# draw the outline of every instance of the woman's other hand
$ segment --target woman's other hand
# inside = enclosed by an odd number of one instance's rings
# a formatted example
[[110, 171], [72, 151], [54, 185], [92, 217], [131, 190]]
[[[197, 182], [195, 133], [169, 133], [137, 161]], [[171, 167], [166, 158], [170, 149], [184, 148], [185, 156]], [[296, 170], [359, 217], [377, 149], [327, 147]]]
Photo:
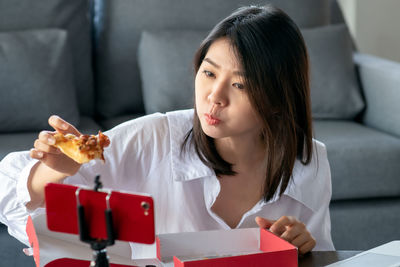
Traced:
[[307, 229], [304, 223], [301, 222], [292, 216], [283, 216], [276, 221], [267, 219], [260, 217], [256, 217], [256, 223], [260, 226], [258, 227], [268, 229], [273, 233], [283, 239], [289, 242], [293, 245], [297, 247], [300, 254], [304, 254], [312, 250], [316, 246], [316, 241], [311, 234]]

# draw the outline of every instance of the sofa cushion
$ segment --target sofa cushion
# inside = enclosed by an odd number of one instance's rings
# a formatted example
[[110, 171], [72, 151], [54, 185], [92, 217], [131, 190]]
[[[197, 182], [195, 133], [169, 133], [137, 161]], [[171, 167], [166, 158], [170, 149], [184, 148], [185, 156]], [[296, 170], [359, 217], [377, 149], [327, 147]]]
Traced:
[[80, 120], [79, 124], [77, 125], [77, 129], [83, 134], [97, 134], [99, 130], [106, 130], [92, 118], [91, 117], [83, 116], [85, 117], [81, 117]]
[[[8, 154], [12, 152], [19, 151], [23, 151], [31, 149], [35, 140], [38, 137], [39, 131], [34, 132], [8, 133], [0, 133], [0, 161]], [[75, 125], [81, 133], [86, 134], [97, 134], [98, 130], [102, 129], [92, 118], [88, 117], [82, 117], [78, 120], [81, 122], [77, 125]], [[50, 126], [47, 126], [45, 129], [52, 130]]]
[[1, 160], [8, 154], [12, 152], [28, 150], [32, 148], [35, 140], [37, 139], [39, 132], [23, 132], [18, 133], [4, 133], [0, 134], [0, 160]]
[[182, 1], [170, 0], [114, 0], [110, 1], [102, 0], [95, 0], [95, 16], [94, 20], [95, 26], [96, 67], [97, 73], [96, 78], [98, 86], [97, 105], [99, 114], [106, 119], [114, 116], [129, 113], [143, 113], [144, 109], [142, 98], [141, 84], [137, 61], [137, 50], [141, 32], [145, 30], [179, 30], [183, 29], [196, 30], [209, 30], [219, 21], [240, 6], [268, 2], [275, 4], [287, 12], [301, 27], [311, 27], [319, 25], [326, 25], [329, 21], [329, 0], [304, 0], [300, 1], [286, 0], [255, 1], [243, 0], [222, 1], [208, 0], [203, 1], [193, 0]]
[[194, 72], [192, 64], [192, 59], [201, 42], [206, 36], [208, 32], [184, 31], [176, 31], [150, 32], [144, 31], [139, 45], [138, 60], [142, 81], [143, 97], [146, 113], [163, 112], [180, 109], [192, 108], [194, 103]]
[[[335, 201], [330, 203], [331, 227], [331, 231], [332, 237], [336, 250], [367, 250], [393, 240], [400, 240], [400, 233], [398, 225], [400, 218], [399, 208], [400, 206], [400, 198], [381, 198], [377, 199], [369, 199], [346, 201]], [[381, 222], [384, 217], [384, 223]], [[376, 266], [384, 266], [377, 264]]]
[[81, 112], [86, 115], [91, 115], [94, 111], [94, 98], [93, 77], [91, 63], [91, 23], [88, 15], [91, 0], [75, 0], [71, 1], [65, 0], [42, 0], [38, 1], [26, 0], [0, 0], [0, 31], [12, 31], [33, 29], [54, 28], [59, 28], [67, 30], [71, 48], [73, 65], [73, 69], [76, 81], [76, 87], [79, 94], [78, 104]]
[[352, 54], [352, 45], [351, 38], [346, 26], [343, 24], [301, 30], [308, 49], [311, 67], [311, 90], [312, 112], [314, 118], [347, 119], [352, 119], [363, 109], [364, 105], [359, 86], [358, 86]]
[[75, 85], [69, 47], [67, 41], [67, 32], [63, 30], [53, 29], [35, 30], [0, 33], [0, 132], [27, 131], [41, 130], [48, 126], [48, 119], [50, 115], [57, 114], [73, 124], [77, 124], [79, 119], [79, 113], [76, 100]]
[[337, 120], [314, 120], [315, 138], [326, 144], [332, 175], [332, 200], [367, 198], [380, 197], [391, 197], [400, 195], [400, 178], [399, 180], [400, 166], [399, 162], [400, 156], [400, 139], [354, 122]]

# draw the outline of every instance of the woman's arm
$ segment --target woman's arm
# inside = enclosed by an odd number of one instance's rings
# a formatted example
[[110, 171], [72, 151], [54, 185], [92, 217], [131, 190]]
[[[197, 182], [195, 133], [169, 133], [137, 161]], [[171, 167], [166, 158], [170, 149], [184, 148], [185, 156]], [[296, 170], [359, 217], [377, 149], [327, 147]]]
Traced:
[[[39, 160], [39, 162], [33, 166], [28, 178], [27, 185], [31, 200], [26, 206], [30, 209], [36, 209], [44, 204], [44, 188], [46, 184], [51, 182], [58, 183], [63, 181], [66, 177], [71, 176], [77, 173], [81, 165], [64, 154], [54, 146], [55, 142], [54, 134], [57, 132], [42, 131], [34, 143], [34, 147], [30, 152], [30, 156], [35, 159]], [[80, 137], [81, 134], [75, 127], [57, 116], [51, 116], [49, 119], [49, 124], [58, 132], [65, 134], [70, 133]]]

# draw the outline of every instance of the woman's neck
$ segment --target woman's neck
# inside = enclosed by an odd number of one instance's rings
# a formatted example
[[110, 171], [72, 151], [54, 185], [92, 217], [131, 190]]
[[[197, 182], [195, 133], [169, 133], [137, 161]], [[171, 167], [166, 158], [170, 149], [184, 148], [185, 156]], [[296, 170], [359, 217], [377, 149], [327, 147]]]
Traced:
[[239, 173], [246, 172], [250, 170], [255, 170], [255, 168], [259, 169], [260, 168], [265, 169], [266, 156], [265, 145], [262, 143], [261, 138], [250, 138], [246, 139], [240, 138], [235, 139], [235, 138], [230, 137], [226, 138], [216, 139], [215, 142], [216, 148], [221, 157], [226, 161], [234, 165], [233, 170]]

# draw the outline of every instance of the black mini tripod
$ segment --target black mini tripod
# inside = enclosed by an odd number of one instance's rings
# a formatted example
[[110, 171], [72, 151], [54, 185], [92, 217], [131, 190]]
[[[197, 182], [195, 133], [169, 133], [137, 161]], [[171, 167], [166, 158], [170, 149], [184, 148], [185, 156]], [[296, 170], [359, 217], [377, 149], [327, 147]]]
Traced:
[[[89, 232], [88, 225], [85, 219], [84, 207], [80, 204], [79, 197], [80, 188], [75, 191], [77, 203], [77, 210], [79, 230], [80, 239], [82, 242], [89, 243], [93, 251], [93, 258], [89, 266], [98, 267], [109, 267], [109, 262], [107, 254], [106, 247], [109, 246], [114, 245], [116, 238], [116, 236], [114, 232], [112, 215], [112, 211], [110, 207], [109, 200], [111, 196], [111, 192], [107, 195], [106, 200], [107, 207], [105, 211], [105, 218], [107, 233], [107, 239], [100, 239], [91, 237]], [[94, 191], [98, 191], [102, 188], [102, 184], [100, 181], [100, 177], [98, 174], [95, 178], [95, 182]]]

